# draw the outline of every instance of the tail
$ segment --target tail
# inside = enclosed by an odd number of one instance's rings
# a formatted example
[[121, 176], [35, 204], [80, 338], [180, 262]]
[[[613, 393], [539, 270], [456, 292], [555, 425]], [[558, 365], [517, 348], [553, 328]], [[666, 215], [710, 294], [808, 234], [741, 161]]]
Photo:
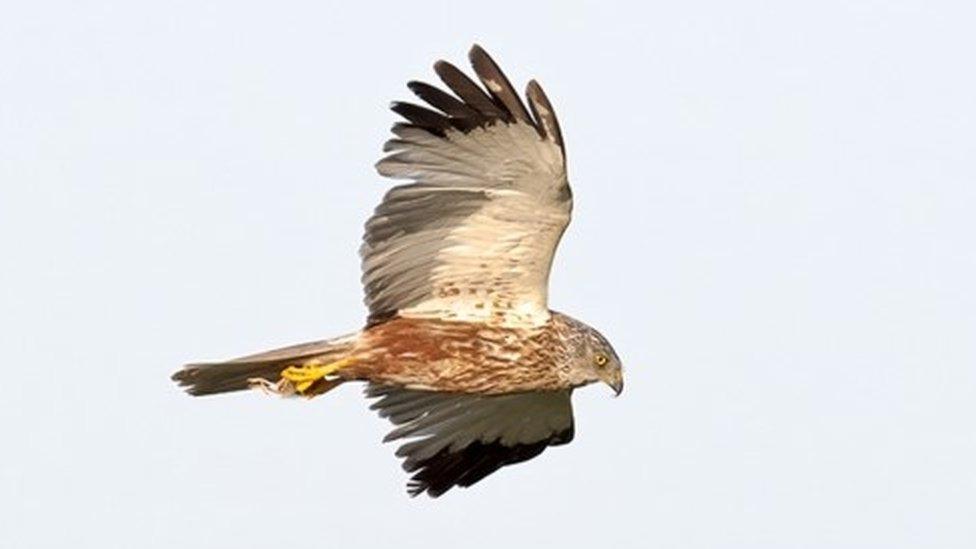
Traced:
[[[257, 385], [267, 387], [282, 383], [282, 372], [291, 367], [298, 367], [311, 360], [329, 362], [341, 360], [350, 352], [356, 339], [355, 335], [335, 339], [312, 342], [296, 345], [222, 362], [188, 364], [172, 375], [171, 379], [176, 382], [190, 394], [196, 396], [210, 395], [249, 389]], [[322, 378], [302, 394], [323, 394], [343, 381]]]

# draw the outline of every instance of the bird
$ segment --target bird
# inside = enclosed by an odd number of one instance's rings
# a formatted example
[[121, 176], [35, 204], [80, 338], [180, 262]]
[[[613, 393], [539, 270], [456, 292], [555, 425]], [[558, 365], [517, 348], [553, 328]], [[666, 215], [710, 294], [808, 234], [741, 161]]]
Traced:
[[367, 222], [360, 252], [367, 317], [363, 329], [347, 335], [282, 348], [225, 361], [187, 364], [171, 377], [191, 395], [202, 396], [256, 388], [281, 397], [318, 397], [347, 382], [363, 382], [372, 408], [394, 425], [383, 442], [398, 441], [396, 453], [409, 477], [407, 493], [437, 498], [455, 487], [469, 487], [505, 466], [531, 460], [549, 447], [569, 443], [574, 437], [573, 390], [600, 381], [619, 395], [624, 387], [622, 361], [605, 336], [587, 324], [548, 307], [548, 283], [554, 254], [571, 217], [573, 198], [567, 175], [565, 146], [557, 116], [541, 86], [532, 79], [525, 89], [526, 105], [490, 55], [475, 43], [467, 56], [480, 85], [451, 63], [438, 60], [432, 68], [446, 89], [414, 80], [406, 86], [426, 105], [397, 101], [390, 108], [403, 119], [395, 123], [376, 169], [380, 175], [405, 182], [389, 189]]

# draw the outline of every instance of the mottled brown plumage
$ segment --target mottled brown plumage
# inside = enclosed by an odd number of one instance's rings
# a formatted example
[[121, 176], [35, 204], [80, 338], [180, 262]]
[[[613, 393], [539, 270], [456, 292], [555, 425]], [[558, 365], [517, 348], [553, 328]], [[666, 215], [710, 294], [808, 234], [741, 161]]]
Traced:
[[350, 353], [355, 363], [338, 371], [336, 376], [348, 380], [363, 380], [384, 384], [393, 384], [412, 389], [462, 393], [499, 394], [527, 391], [549, 391], [562, 390], [573, 385], [568, 372], [568, 366], [575, 344], [573, 337], [576, 327], [571, 319], [555, 313], [550, 321], [540, 327], [512, 328], [482, 324], [424, 319], [396, 318], [366, 330]]
[[570, 395], [575, 388], [602, 380], [619, 393], [624, 385], [620, 361], [607, 339], [586, 324], [548, 309], [548, 278], [555, 250], [570, 219], [573, 198], [566, 175], [564, 138], [549, 99], [535, 80], [528, 85], [525, 104], [492, 58], [476, 45], [468, 54], [482, 87], [449, 62], [437, 61], [435, 71], [453, 95], [429, 84], [412, 81], [408, 87], [430, 107], [396, 101], [390, 108], [406, 120], [393, 126], [394, 137], [383, 146], [388, 155], [376, 165], [381, 175], [410, 182], [390, 189], [367, 223], [361, 254], [368, 318], [362, 331], [346, 336], [279, 349], [224, 362], [187, 365], [172, 377], [194, 395], [216, 394], [255, 387], [286, 396], [316, 397], [348, 381], [366, 381], [368, 397], [377, 399], [372, 407], [396, 426], [386, 440], [405, 440], [396, 452], [413, 476], [408, 489], [412, 495], [426, 492], [435, 498], [454, 486], [469, 486], [503, 466], [533, 458], [548, 446], [567, 443], [574, 435]]

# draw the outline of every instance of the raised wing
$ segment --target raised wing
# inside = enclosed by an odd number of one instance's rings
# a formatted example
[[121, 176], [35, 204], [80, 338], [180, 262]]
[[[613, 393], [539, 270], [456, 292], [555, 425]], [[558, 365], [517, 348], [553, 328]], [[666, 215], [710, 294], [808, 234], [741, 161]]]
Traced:
[[414, 181], [390, 190], [367, 223], [362, 251], [364, 283], [371, 324], [396, 315], [487, 322], [513, 326], [539, 325], [548, 321], [548, 277], [557, 244], [570, 219], [572, 200], [566, 175], [563, 141], [553, 109], [539, 85], [532, 80], [526, 89], [530, 112], [492, 59], [477, 45], [469, 53], [473, 67], [488, 93], [451, 64], [439, 60], [434, 69], [453, 95], [425, 83], [411, 82], [409, 87], [435, 110], [409, 103], [395, 102], [391, 108], [409, 122], [393, 126], [394, 137], [383, 147], [389, 154], [376, 165], [383, 176]]
[[544, 451], [546, 446], [570, 443], [574, 434], [572, 410], [569, 391], [529, 392], [492, 396], [418, 391], [374, 384], [367, 387], [367, 396], [380, 398], [370, 407], [397, 426], [383, 441], [409, 439], [395, 453], [404, 459], [403, 469], [414, 474], [407, 486], [409, 493], [414, 496], [426, 492], [432, 497], [438, 497], [454, 486], [470, 486], [504, 466], [532, 459]]

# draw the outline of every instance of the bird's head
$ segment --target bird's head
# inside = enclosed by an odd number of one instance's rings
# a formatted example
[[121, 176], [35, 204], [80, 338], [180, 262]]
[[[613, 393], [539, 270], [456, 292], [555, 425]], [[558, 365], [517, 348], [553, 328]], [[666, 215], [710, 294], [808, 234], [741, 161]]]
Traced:
[[574, 385], [582, 385], [594, 382], [604, 382], [614, 390], [617, 396], [621, 393], [624, 385], [622, 364], [620, 358], [605, 337], [594, 329], [586, 327], [582, 337], [577, 339], [570, 368], [570, 372]]

